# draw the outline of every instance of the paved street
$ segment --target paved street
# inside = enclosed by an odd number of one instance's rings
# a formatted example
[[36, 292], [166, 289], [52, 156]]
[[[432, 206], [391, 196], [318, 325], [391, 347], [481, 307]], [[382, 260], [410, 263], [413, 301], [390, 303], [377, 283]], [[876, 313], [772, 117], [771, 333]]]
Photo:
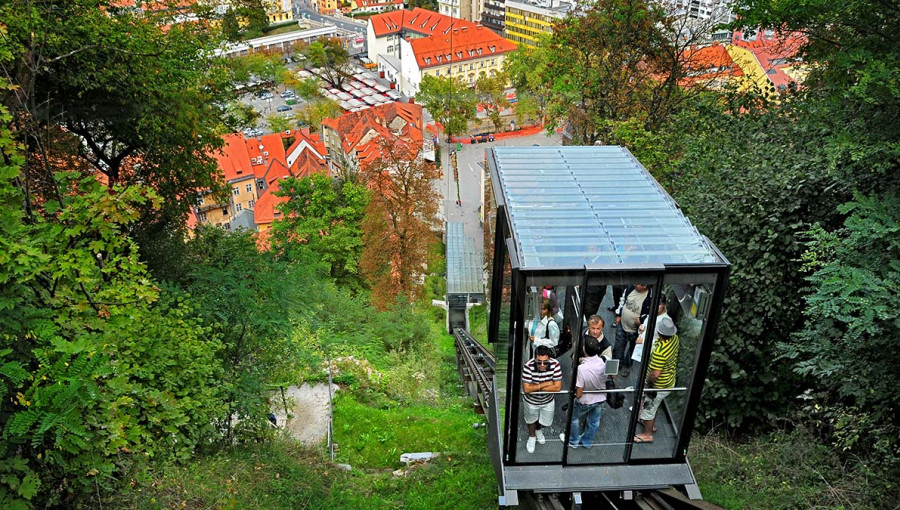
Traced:
[[323, 22], [332, 24], [342, 29], [358, 33], [365, 36], [366, 32], [366, 22], [356, 21], [344, 16], [329, 16], [321, 15], [311, 8], [303, 7], [297, 7], [297, 12], [302, 14], [315, 21]]
[[[446, 142], [441, 141], [441, 148], [444, 176], [440, 190], [444, 198], [442, 202], [445, 220], [463, 222], [465, 234], [474, 240], [476, 252], [480, 258], [483, 250], [483, 236], [482, 225], [478, 215], [481, 204], [481, 175], [485, 149], [496, 146], [530, 146], [534, 144], [545, 146], [554, 146], [561, 145], [561, 137], [557, 134], [550, 136], [540, 134], [499, 140], [495, 142], [481, 143], [472, 145], [464, 144], [458, 154], [458, 163], [461, 206], [456, 205], [456, 185], [450, 165], [449, 147]], [[456, 144], [451, 147], [455, 150]]]

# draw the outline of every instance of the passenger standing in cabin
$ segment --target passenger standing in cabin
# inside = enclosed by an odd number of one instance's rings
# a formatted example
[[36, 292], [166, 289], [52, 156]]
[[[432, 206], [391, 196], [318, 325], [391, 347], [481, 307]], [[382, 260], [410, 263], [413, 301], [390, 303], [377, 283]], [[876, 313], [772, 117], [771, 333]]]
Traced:
[[548, 285], [543, 288], [542, 293], [542, 298], [549, 300], [552, 306], [552, 317], [559, 325], [562, 321], [562, 316], [560, 312], [558, 297], [553, 286]]
[[555, 349], [559, 341], [560, 331], [559, 327], [553, 317], [553, 310], [552, 303], [547, 299], [543, 299], [541, 319], [536, 325], [530, 338], [534, 348], [541, 346], [548, 346], [551, 350]]
[[[576, 396], [570, 426], [569, 448], [577, 448], [579, 444], [589, 449], [598, 430], [601, 417], [601, 406], [607, 397], [605, 393], [584, 393], [593, 391], [606, 389], [605, 359], [601, 357], [601, 344], [597, 339], [591, 336], [586, 336], [584, 342], [584, 358], [582, 358], [577, 370], [576, 385]], [[586, 418], [586, 425], [583, 431], [580, 423], [582, 418]], [[565, 437], [561, 435], [561, 439]]]
[[605, 323], [601, 316], [597, 315], [591, 315], [588, 319], [588, 327], [584, 330], [583, 335], [584, 338], [591, 337], [599, 342], [601, 351], [601, 356], [611, 360], [612, 354], [612, 348], [610, 342], [604, 338], [603, 330]]
[[636, 285], [626, 288], [616, 312], [616, 321], [617, 327], [613, 354], [614, 358], [620, 360], [619, 376], [626, 377], [630, 376], [631, 359], [638, 333], [638, 327], [649, 314], [650, 302], [648, 285]]
[[656, 321], [656, 334], [649, 337], [650, 340], [645, 342], [645, 338], [647, 338], [646, 331], [649, 321], [649, 315], [643, 322], [638, 331], [638, 336], [636, 340], [636, 345], [633, 351], [632, 358], [633, 362], [641, 362], [644, 347], [650, 347], [653, 339], [659, 335], [659, 324], [663, 317], [670, 317], [667, 313], [667, 298], [665, 294], [661, 294], [660, 297]]
[[679, 340], [677, 336], [677, 329], [670, 317], [665, 317], [659, 320], [656, 330], [658, 336], [653, 342], [645, 384], [645, 389], [640, 417], [640, 421], [644, 428], [644, 432], [633, 437], [635, 443], [652, 443], [654, 439], [653, 435], [656, 415], [660, 405], [670, 392], [666, 391], [657, 391], [674, 387], [676, 380], [676, 370], [679, 347]]
[[536, 395], [535, 392], [556, 392], [561, 390], [562, 384], [562, 371], [559, 362], [550, 356], [550, 349], [545, 346], [538, 346], [534, 358], [526, 362], [522, 373], [524, 409], [524, 418], [529, 430], [529, 437], [526, 444], [526, 451], [530, 454], [534, 452], [536, 442], [542, 445], [547, 441], [540, 427], [550, 426], [553, 422], [555, 406], [555, 395]]

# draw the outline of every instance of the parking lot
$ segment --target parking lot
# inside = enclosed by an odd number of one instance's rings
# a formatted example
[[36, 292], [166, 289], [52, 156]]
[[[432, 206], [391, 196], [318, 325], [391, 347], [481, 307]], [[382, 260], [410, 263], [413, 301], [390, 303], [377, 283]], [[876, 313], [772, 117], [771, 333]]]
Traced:
[[[378, 79], [374, 73], [360, 66], [353, 66], [352, 75], [347, 75], [345, 81], [340, 88], [334, 88], [320, 77], [322, 70], [311, 67], [305, 68], [300, 64], [288, 63], [287, 67], [295, 71], [299, 79], [315, 78], [319, 80], [319, 91], [322, 96], [338, 103], [345, 112], [354, 112], [394, 101], [405, 101], [405, 97], [389, 87], [385, 81]], [[271, 132], [267, 119], [271, 115], [292, 116], [305, 106], [306, 101], [295, 95], [286, 95], [294, 92], [289, 89], [281, 87], [273, 87], [242, 95], [242, 101], [253, 108], [259, 115], [256, 126], [244, 130], [245, 136], [257, 136]]]

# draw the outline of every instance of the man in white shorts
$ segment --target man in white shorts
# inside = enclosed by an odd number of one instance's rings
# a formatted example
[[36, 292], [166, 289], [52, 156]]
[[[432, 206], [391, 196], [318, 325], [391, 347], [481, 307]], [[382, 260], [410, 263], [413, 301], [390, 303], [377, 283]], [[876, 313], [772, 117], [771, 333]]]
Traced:
[[539, 392], [556, 392], [561, 390], [562, 384], [562, 374], [561, 367], [558, 361], [550, 357], [550, 348], [542, 345], [536, 348], [534, 358], [527, 361], [524, 366], [522, 377], [524, 392], [524, 418], [529, 430], [529, 437], [526, 444], [527, 453], [534, 453], [536, 443], [545, 444], [546, 440], [541, 427], [550, 426], [553, 422], [555, 406], [555, 395], [549, 394], [535, 394]]

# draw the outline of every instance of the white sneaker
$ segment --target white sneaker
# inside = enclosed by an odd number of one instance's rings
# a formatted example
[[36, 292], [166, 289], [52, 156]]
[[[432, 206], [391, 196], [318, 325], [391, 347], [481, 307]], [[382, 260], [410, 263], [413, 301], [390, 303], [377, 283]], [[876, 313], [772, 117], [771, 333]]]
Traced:
[[536, 438], [534, 437], [529, 437], [526, 444], [526, 451], [530, 454], [534, 453], [535, 449]]
[[542, 445], [546, 443], [545, 437], [542, 430], [537, 430], [536, 433], [536, 437], [537, 443]]
[[560, 433], [559, 438], [560, 436], [560, 441], [565, 442], [565, 433]]

